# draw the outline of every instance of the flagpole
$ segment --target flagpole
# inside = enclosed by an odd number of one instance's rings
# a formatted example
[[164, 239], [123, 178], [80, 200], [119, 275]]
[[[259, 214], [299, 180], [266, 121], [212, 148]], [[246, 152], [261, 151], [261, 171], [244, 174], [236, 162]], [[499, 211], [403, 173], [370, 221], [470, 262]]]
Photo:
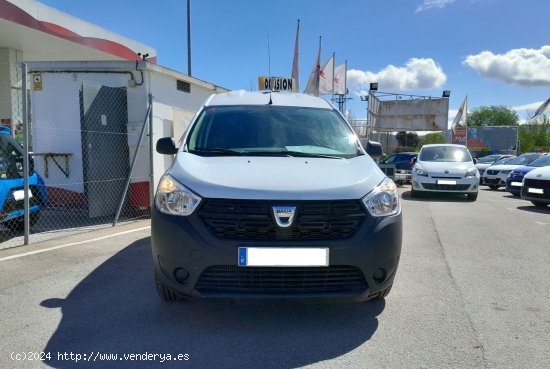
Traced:
[[465, 130], [466, 130], [466, 147], [468, 147], [468, 134], [467, 117], [467, 98], [468, 96], [466, 95], [464, 103], [464, 109], [463, 113]]
[[297, 27], [294, 52], [292, 69], [292, 73], [291, 77], [294, 78], [294, 85], [293, 92], [299, 92], [299, 37], [300, 19], [298, 19], [297, 23]]
[[335, 52], [333, 52], [332, 59], [333, 60], [332, 65], [332, 81], [331, 79], [332, 85], [331, 89], [332, 95], [332, 101], [334, 101], [334, 75], [335, 61]]

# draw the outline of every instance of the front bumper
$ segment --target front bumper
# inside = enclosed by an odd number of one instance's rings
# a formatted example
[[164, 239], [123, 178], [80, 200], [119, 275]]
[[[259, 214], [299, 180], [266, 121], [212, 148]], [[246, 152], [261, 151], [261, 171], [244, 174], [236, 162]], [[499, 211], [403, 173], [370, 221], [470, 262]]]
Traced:
[[[215, 236], [207, 227], [197, 212], [187, 217], [174, 216], [161, 213], [153, 206], [152, 215], [152, 251], [157, 277], [163, 284], [183, 297], [194, 298], [285, 298], [357, 301], [367, 300], [392, 285], [400, 257], [402, 237], [402, 214], [379, 219], [368, 216], [356, 232], [348, 238], [328, 240], [285, 240], [267, 239], [254, 241], [227, 239]], [[238, 267], [238, 247], [275, 247], [279, 248], [304, 247], [329, 248], [329, 267], [315, 267], [299, 271], [284, 267]], [[296, 287], [296, 282], [288, 289], [284, 288], [286, 282], [283, 275], [287, 271], [307, 278], [311, 271], [329, 275], [341, 275], [343, 269], [355, 271], [364, 278], [364, 283], [353, 288], [312, 288], [311, 284], [302, 290]], [[281, 288], [268, 288], [261, 290], [262, 278], [280, 278]], [[184, 281], [181, 277], [181, 267], [189, 275]], [[328, 283], [335, 283], [333, 279], [327, 279]], [[384, 278], [380, 278], [381, 270]]]
[[410, 170], [396, 170], [395, 174], [394, 175], [394, 182], [406, 183], [409, 182], [410, 184], [412, 177], [412, 175]]
[[[479, 188], [479, 177], [451, 178], [436, 178], [423, 176], [413, 175], [412, 180], [412, 186], [415, 191], [429, 192], [452, 193], [466, 194], [471, 193], [477, 193]], [[453, 182], [455, 184], [448, 184]]]
[[484, 174], [483, 179], [483, 183], [486, 185], [493, 185], [501, 187], [502, 186], [506, 186], [506, 181], [509, 173], [507, 172], [502, 174], [500, 173], [496, 175], [492, 175], [487, 173], [487, 170]]
[[506, 191], [511, 193], [514, 194], [519, 195], [521, 192], [523, 185], [522, 180], [523, 182], [523, 176], [508, 176], [506, 180]]
[[521, 198], [529, 201], [541, 203], [550, 204], [550, 180], [539, 180], [525, 179], [521, 191]]

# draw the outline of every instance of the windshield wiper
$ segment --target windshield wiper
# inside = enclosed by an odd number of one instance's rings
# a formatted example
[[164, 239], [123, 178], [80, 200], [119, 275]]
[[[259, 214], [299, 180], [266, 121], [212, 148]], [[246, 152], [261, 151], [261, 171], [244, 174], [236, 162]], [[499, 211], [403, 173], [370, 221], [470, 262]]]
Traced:
[[189, 152], [193, 153], [202, 154], [205, 154], [210, 155], [239, 156], [243, 155], [243, 153], [239, 151], [223, 148], [211, 148], [197, 147]]
[[340, 159], [344, 159], [340, 156], [332, 155], [315, 153], [311, 153], [296, 151], [284, 151], [280, 153], [282, 153], [295, 157], [302, 157], [321, 158]]

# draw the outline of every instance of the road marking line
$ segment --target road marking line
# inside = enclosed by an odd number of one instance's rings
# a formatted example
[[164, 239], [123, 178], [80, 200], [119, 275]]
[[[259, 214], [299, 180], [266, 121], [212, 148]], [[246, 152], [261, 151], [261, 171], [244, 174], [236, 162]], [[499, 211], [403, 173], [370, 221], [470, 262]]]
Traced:
[[542, 225], [550, 225], [550, 223], [546, 223], [537, 221], [535, 221], [537, 224]]
[[75, 246], [106, 239], [147, 229], [152, 228], [149, 226], [145, 226], [147, 227], [138, 228], [130, 230], [104, 236], [98, 237], [92, 239], [56, 246], [38, 250], [10, 256], [2, 258], [0, 258], [0, 262], [8, 260], [37, 254], [55, 250], [63, 248]]

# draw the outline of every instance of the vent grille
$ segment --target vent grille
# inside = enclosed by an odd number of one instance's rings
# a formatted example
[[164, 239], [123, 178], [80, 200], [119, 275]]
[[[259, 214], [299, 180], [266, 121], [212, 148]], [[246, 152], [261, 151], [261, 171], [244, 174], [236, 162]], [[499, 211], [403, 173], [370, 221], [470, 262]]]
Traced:
[[422, 186], [426, 189], [430, 190], [447, 191], [466, 191], [470, 186], [469, 184], [453, 185], [436, 184], [430, 183], [422, 183]]
[[[207, 199], [201, 207], [198, 213], [204, 223], [213, 235], [221, 238], [254, 240], [285, 239], [293, 240], [298, 239], [316, 240], [327, 239], [338, 239], [350, 237], [357, 231], [366, 217], [366, 212], [359, 201], [299, 201], [285, 204], [278, 202], [252, 200], [248, 201], [240, 200], [219, 200]], [[281, 228], [276, 226], [272, 211], [272, 206], [291, 205], [296, 207], [296, 215], [292, 225], [288, 228]]]
[[181, 80], [177, 80], [177, 90], [188, 93], [192, 92], [191, 91], [191, 87], [190, 83]]
[[249, 267], [227, 266], [214, 266], [206, 269], [201, 275], [195, 289], [202, 293], [266, 293], [277, 294], [359, 292], [367, 289], [367, 284], [360, 269], [350, 266], [335, 266], [315, 268], [309, 267]]

